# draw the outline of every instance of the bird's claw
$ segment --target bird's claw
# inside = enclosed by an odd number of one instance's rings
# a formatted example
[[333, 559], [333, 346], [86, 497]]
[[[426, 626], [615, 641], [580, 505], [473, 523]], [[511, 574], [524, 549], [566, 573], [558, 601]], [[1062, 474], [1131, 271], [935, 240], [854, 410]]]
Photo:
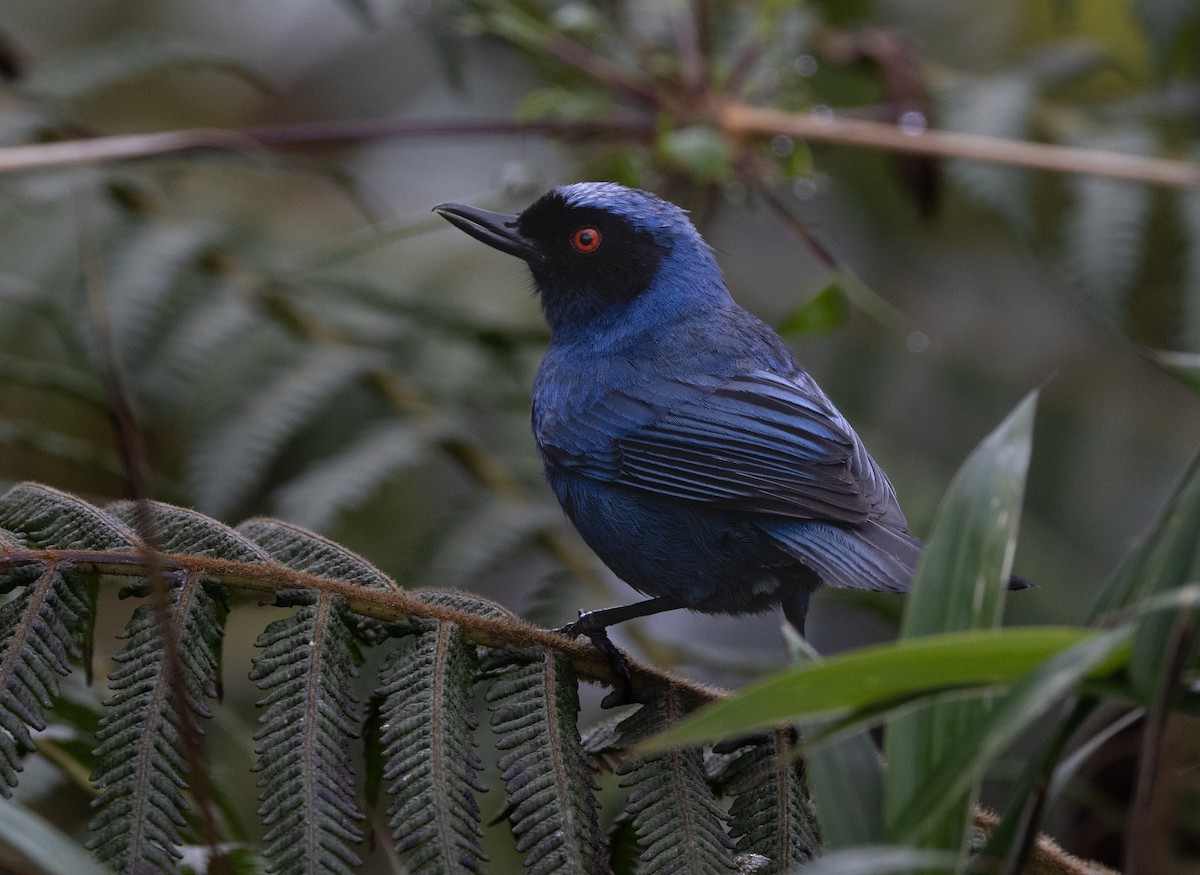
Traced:
[[593, 613], [581, 611], [577, 620], [557, 630], [559, 634], [572, 639], [582, 636], [588, 638], [593, 647], [602, 654], [619, 683], [620, 699], [612, 704], [625, 704], [632, 699], [632, 677], [627, 658], [622, 651], [613, 644], [608, 635], [606, 626], [596, 624]]

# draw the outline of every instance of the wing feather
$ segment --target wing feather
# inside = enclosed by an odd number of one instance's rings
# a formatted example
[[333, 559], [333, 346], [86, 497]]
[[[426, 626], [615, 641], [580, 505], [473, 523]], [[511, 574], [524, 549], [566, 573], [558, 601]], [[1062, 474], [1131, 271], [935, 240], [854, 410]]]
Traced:
[[575, 469], [589, 476], [677, 498], [787, 517], [854, 523], [876, 518], [904, 524], [889, 481], [867, 453], [854, 431], [803, 370], [786, 377], [764, 370], [730, 378], [714, 387], [672, 383], [665, 393], [672, 405], [665, 410], [627, 392], [610, 392], [573, 424], [557, 421], [566, 434], [538, 435], [547, 461]]

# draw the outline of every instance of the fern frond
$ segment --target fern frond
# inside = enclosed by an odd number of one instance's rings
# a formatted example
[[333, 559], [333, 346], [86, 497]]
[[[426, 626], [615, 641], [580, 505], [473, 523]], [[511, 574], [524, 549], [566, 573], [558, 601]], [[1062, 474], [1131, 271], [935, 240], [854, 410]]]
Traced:
[[492, 652], [485, 663], [486, 674], [497, 676], [486, 694], [499, 750], [503, 752], [498, 762], [508, 791], [511, 824], [519, 852], [525, 853], [525, 866], [534, 875], [549, 875], [560, 872], [599, 873], [610, 872], [603, 835], [598, 822], [593, 766], [582, 748], [575, 722], [579, 708], [577, 679], [566, 659], [547, 650], [528, 649], [517, 652]]
[[538, 532], [561, 520], [561, 511], [544, 504], [517, 501], [493, 495], [483, 500], [455, 525], [439, 546], [430, 564], [429, 576], [433, 585], [449, 587], [462, 586]]
[[[983, 78], [959, 76], [939, 94], [938, 112], [941, 126], [948, 130], [1020, 140], [1028, 138], [1036, 96], [1032, 78], [1013, 75]], [[956, 159], [947, 162], [947, 171], [954, 182], [972, 198], [999, 213], [1024, 235], [1031, 235], [1034, 223], [1030, 189], [1031, 179], [1028, 171], [990, 163]]]
[[[138, 871], [150, 865], [156, 871], [179, 871], [181, 829], [186, 823], [186, 765], [181, 738], [183, 732], [202, 733], [196, 719], [212, 717], [205, 700], [217, 696], [217, 675], [226, 609], [222, 588], [195, 573], [170, 590], [170, 616], [160, 618], [157, 605], [144, 603], [136, 609], [123, 635], [129, 642], [113, 659], [120, 666], [110, 674], [111, 695], [105, 700], [106, 712], [98, 732], [97, 764], [92, 782], [101, 790], [88, 844], [102, 861], [120, 871]], [[178, 648], [183, 689], [177, 689], [163, 634], [163, 621], [171, 623], [176, 640], [186, 644]], [[192, 725], [181, 729], [184, 720]]]
[[180, 279], [189, 267], [196, 264], [220, 239], [220, 226], [205, 222], [181, 222], [170, 224], [154, 224], [138, 230], [119, 252], [106, 285], [109, 301], [114, 342], [124, 362], [131, 363], [143, 361], [153, 340], [164, 333], [173, 298], [183, 291]]
[[[49, 563], [42, 567], [17, 568], [4, 576], [2, 589], [24, 586], [14, 598], [0, 606], [0, 795], [9, 796], [18, 781], [22, 755], [34, 749], [29, 729], [45, 729], [43, 714], [59, 693], [59, 677], [68, 675], [90, 618], [91, 602], [85, 579], [62, 564]], [[114, 518], [66, 494], [34, 484], [20, 484], [0, 497], [0, 549], [28, 547], [71, 547], [83, 549], [132, 550], [135, 537]]]
[[378, 358], [335, 348], [316, 347], [309, 350], [303, 360], [253, 393], [244, 401], [242, 409], [227, 417], [201, 442], [191, 460], [190, 475], [198, 505], [207, 512], [219, 516], [233, 510], [251, 494], [286, 441], [336, 395], [378, 364]]
[[363, 502], [393, 474], [420, 461], [441, 435], [446, 433], [445, 427], [392, 418], [374, 426], [338, 453], [314, 465], [275, 492], [275, 513], [306, 527], [321, 529], [330, 525], [338, 514]]
[[[180, 739], [182, 733], [203, 734], [197, 718], [210, 718], [207, 700], [218, 697], [221, 648], [227, 605], [223, 586], [195, 572], [171, 588], [168, 613], [161, 617], [156, 604], [139, 605], [122, 635], [130, 642], [113, 659], [120, 667], [110, 675], [111, 694], [97, 736], [100, 742], [93, 782], [102, 792], [95, 804], [98, 810], [90, 825], [93, 836], [89, 844], [101, 860], [124, 872], [152, 865], [157, 871], [177, 871], [187, 804], [183, 796], [186, 766]], [[135, 527], [144, 513], [162, 550], [251, 562], [268, 561], [267, 553], [233, 530], [194, 511], [158, 503], [119, 502], [106, 508], [111, 515]], [[177, 673], [169, 663], [163, 624], [169, 622], [180, 662]]]
[[[479, 667], [476, 648], [454, 624], [414, 620], [396, 630], [408, 640], [387, 656], [379, 672], [382, 728], [380, 741], [384, 764], [385, 791], [392, 799], [388, 809], [389, 827], [397, 850], [412, 875], [482, 871], [486, 859], [481, 843], [480, 809], [475, 794], [486, 789], [477, 775], [484, 767], [474, 747], [474, 733], [478, 726], [470, 693]], [[474, 608], [473, 599], [442, 595], [438, 599], [452, 598], [463, 607]]]
[[[350, 747], [360, 734], [361, 717], [353, 686], [359, 656], [355, 640], [357, 621], [342, 597], [294, 591], [278, 600], [298, 606], [294, 615], [271, 623], [256, 642], [263, 651], [255, 657], [251, 677], [266, 694], [259, 700], [261, 729], [255, 734], [261, 805], [259, 811], [268, 830], [265, 837], [271, 872], [341, 873], [361, 862], [351, 846], [362, 842], [363, 833], [357, 822], [364, 818], [356, 802], [356, 782]], [[271, 520], [257, 519], [240, 524], [238, 531], [268, 551], [274, 560], [309, 573], [339, 576], [369, 585], [382, 586], [387, 578], [350, 552], [299, 528]]]
[[[620, 786], [629, 790], [626, 812], [632, 816], [632, 823], [642, 852], [639, 858], [648, 873], [686, 872], [698, 875], [734, 872], [733, 843], [725, 829], [726, 814], [718, 802], [707, 780], [702, 756], [699, 748], [683, 748], [652, 755], [625, 763], [616, 771], [625, 777]], [[628, 746], [674, 725], [688, 711], [682, 696], [675, 688], [666, 688], [621, 723], [622, 741]]]
[[13, 487], [0, 498], [0, 527], [20, 535], [30, 546], [51, 549], [84, 549], [118, 551], [132, 551], [139, 548], [137, 536], [120, 520], [72, 495], [38, 483], [22, 483]]
[[[23, 756], [35, 749], [28, 729], [45, 729], [44, 710], [51, 707], [59, 691], [58, 677], [70, 674], [72, 659], [78, 655], [78, 640], [87, 624], [90, 603], [77, 575], [64, 575], [60, 565], [48, 565], [33, 583], [26, 584], [20, 594], [0, 607], [0, 794], [7, 798], [17, 785]], [[5, 583], [23, 583], [30, 569], [21, 569], [7, 576]]]
[[805, 784], [803, 762], [793, 760], [789, 746], [789, 732], [776, 731], [768, 742], [751, 745], [738, 751], [722, 774], [723, 792], [735, 797], [729, 811], [731, 836], [736, 840], [736, 850], [739, 855], [756, 854], [768, 861], [763, 868], [754, 870], [765, 875], [783, 873], [820, 855], [815, 813]]
[[[1132, 287], [1140, 262], [1151, 206], [1151, 191], [1145, 186], [1098, 176], [1078, 175], [1070, 181], [1073, 197], [1064, 240], [1068, 269], [1103, 314], [1122, 323], [1124, 312], [1124, 298]], [[1125, 129], [1077, 144], [1105, 150], [1144, 155], [1153, 152], [1153, 138], [1145, 129]]]
[[260, 325], [259, 318], [244, 296], [221, 283], [209, 288], [206, 298], [176, 316], [172, 323], [170, 335], [165, 339], [143, 378], [143, 389], [168, 411], [192, 402], [193, 396], [188, 390], [202, 377], [210, 373], [208, 365], [234, 344], [244, 341], [246, 333]]

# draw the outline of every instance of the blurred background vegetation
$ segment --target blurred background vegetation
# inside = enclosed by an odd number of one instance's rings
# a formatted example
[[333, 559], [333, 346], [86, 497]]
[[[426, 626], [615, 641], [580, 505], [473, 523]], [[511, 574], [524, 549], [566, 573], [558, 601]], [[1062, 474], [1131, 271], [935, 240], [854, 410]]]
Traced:
[[[891, 475], [915, 533], [925, 533], [953, 470], [1028, 390], [1044, 383], [1015, 570], [1041, 585], [1009, 600], [1011, 623], [1082, 623], [1103, 581], [1156, 512], [1198, 448], [1200, 406], [1186, 386], [1152, 361], [1152, 350], [1195, 350], [1200, 342], [1200, 196], [1198, 192], [775, 137], [732, 141], [713, 122], [717, 100], [1193, 161], [1200, 157], [1200, 7], [1185, 0], [1026, 0], [1019, 2], [604, 3], [394, 0], [49, 0], [3, 4], [0, 33], [0, 145], [12, 146], [186, 129], [231, 129], [239, 135], [194, 134], [215, 148], [0, 173], [0, 486], [31, 478], [99, 501], [129, 494], [111, 422], [96, 320], [105, 321], [145, 445], [151, 495], [231, 521], [266, 513], [310, 527], [360, 552], [403, 584], [468, 587], [548, 626], [631, 596], [583, 549], [543, 485], [528, 426], [528, 385], [548, 336], [520, 264], [468, 241], [428, 212], [443, 200], [517, 211], [555, 183], [606, 178], [654, 190], [692, 209], [740, 303], [779, 328]], [[654, 663], [730, 687], [785, 661], [777, 616], [736, 619], [667, 614], [616, 636]], [[1120, 860], [1124, 766], [1119, 760], [1052, 823], [1080, 854]], [[826, 654], [889, 635], [900, 603], [821, 593], [808, 624], [813, 644]], [[20, 791], [69, 825], [88, 800], [50, 775]], [[245, 671], [253, 639], [230, 630], [226, 697], [254, 699]], [[245, 745], [250, 733], [220, 722], [255, 719], [251, 708], [222, 710], [212, 734]], [[107, 674], [110, 637], [98, 634], [97, 677]], [[128, 614], [114, 602], [100, 616], [114, 633]], [[102, 693], [73, 690], [84, 705]]]

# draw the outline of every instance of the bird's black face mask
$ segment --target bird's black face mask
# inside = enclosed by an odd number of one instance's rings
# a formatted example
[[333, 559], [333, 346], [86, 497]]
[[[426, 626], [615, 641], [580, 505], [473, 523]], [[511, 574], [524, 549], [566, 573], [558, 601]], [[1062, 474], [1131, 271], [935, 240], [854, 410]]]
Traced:
[[590, 319], [613, 304], [635, 299], [651, 285], [668, 250], [650, 232], [636, 227], [628, 220], [600, 208], [570, 205], [557, 192], [544, 196], [518, 216], [494, 213], [458, 204], [442, 204], [434, 210], [469, 235], [499, 250], [526, 260], [552, 326], [558, 320], [555, 316], [569, 312], [575, 318]]

